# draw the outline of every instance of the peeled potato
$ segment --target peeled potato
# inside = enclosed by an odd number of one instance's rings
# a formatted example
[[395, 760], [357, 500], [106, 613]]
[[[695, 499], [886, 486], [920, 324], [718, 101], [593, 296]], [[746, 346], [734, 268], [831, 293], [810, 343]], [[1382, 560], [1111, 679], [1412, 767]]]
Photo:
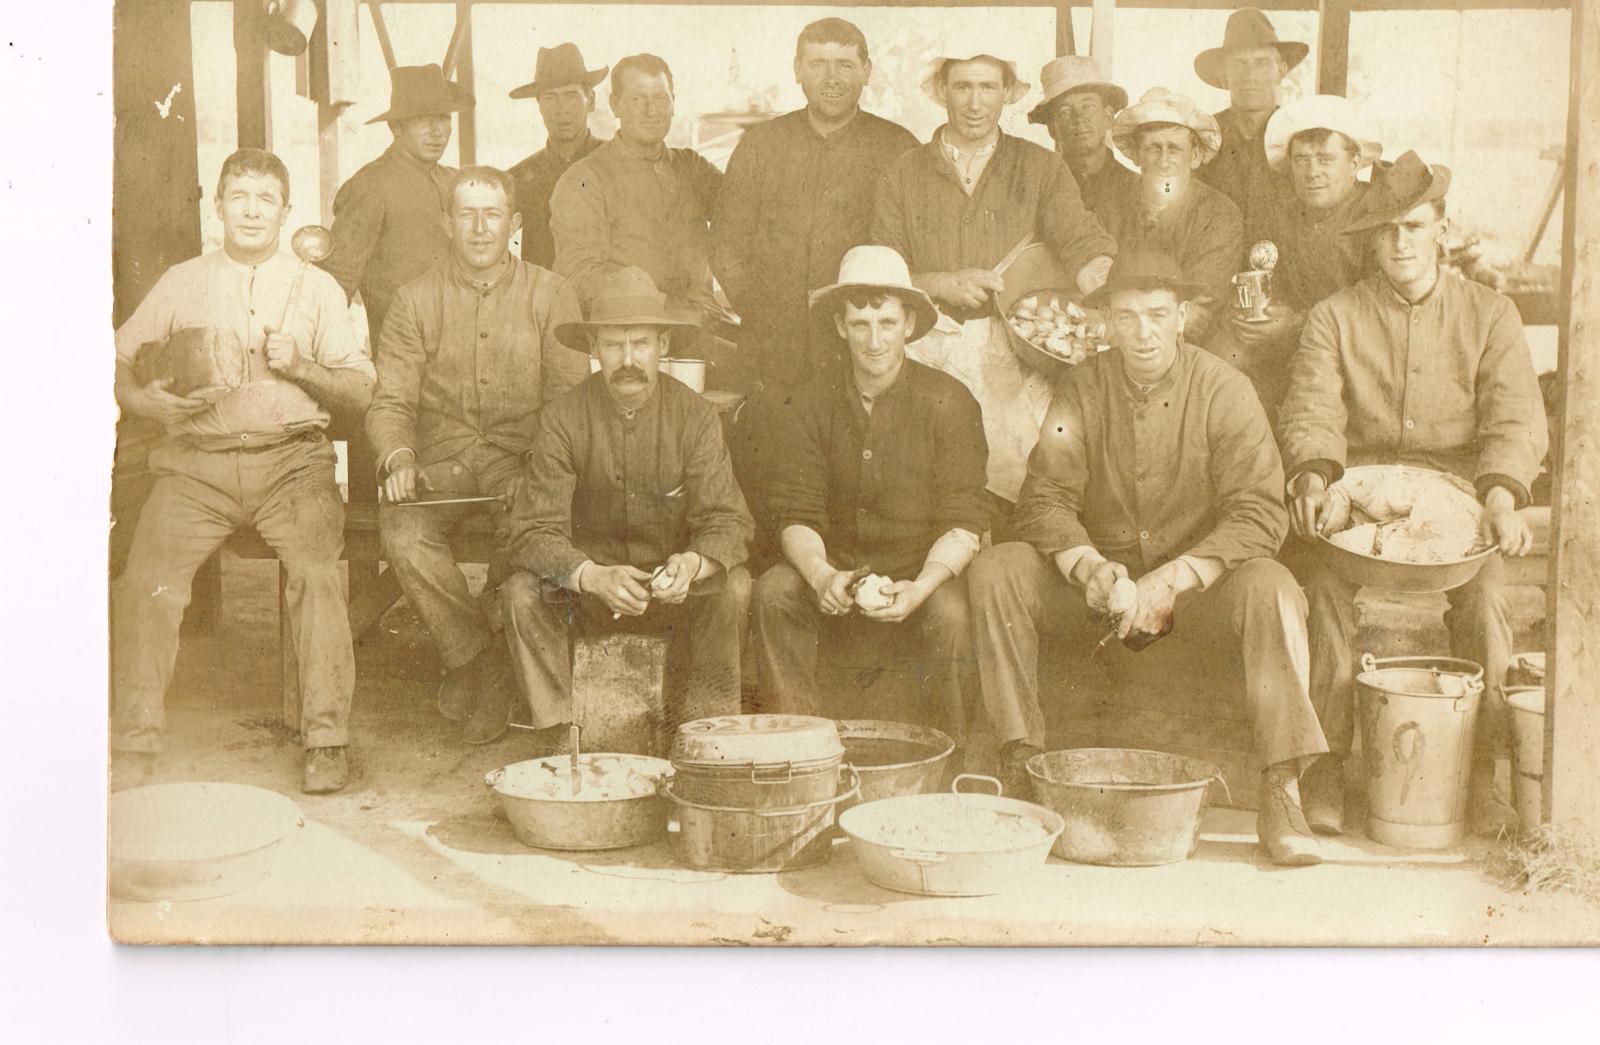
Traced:
[[1108, 610], [1111, 615], [1119, 617], [1133, 610], [1137, 603], [1137, 587], [1135, 582], [1127, 578], [1119, 578], [1114, 584], [1108, 599]]
[[855, 594], [855, 601], [861, 609], [871, 611], [885, 609], [893, 604], [894, 596], [886, 594], [883, 589], [892, 583], [891, 579], [881, 575], [871, 574], [862, 581]]

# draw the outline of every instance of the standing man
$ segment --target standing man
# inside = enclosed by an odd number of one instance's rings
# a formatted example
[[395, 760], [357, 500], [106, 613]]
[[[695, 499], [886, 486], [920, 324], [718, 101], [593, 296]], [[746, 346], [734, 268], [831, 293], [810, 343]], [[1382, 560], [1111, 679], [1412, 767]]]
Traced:
[[1255, 237], [1256, 223], [1276, 196], [1289, 190], [1285, 182], [1268, 165], [1263, 143], [1265, 125], [1277, 107], [1277, 90], [1289, 71], [1307, 56], [1310, 46], [1297, 41], [1280, 41], [1267, 17], [1259, 9], [1245, 8], [1232, 13], [1227, 22], [1222, 46], [1201, 52], [1194, 60], [1195, 73], [1208, 85], [1230, 92], [1230, 107], [1215, 114], [1222, 133], [1222, 150], [1201, 176], [1204, 181], [1228, 195], [1242, 211], [1248, 236]]
[[465, 722], [463, 736], [467, 743], [484, 744], [504, 734], [510, 715], [509, 667], [486, 616], [454, 560], [449, 541], [471, 506], [404, 507], [424, 494], [504, 496], [524, 467], [543, 406], [588, 376], [587, 357], [558, 340], [556, 327], [581, 319], [575, 293], [563, 277], [509, 255], [509, 240], [520, 224], [515, 185], [507, 174], [491, 167], [469, 167], [454, 175], [449, 193], [452, 258], [402, 287], [389, 314], [377, 356], [378, 387], [365, 422], [384, 482], [384, 503], [379, 509], [379, 535], [385, 554], [411, 607], [435, 639], [447, 672], [438, 692], [438, 708], [447, 719]]
[[608, 67], [587, 71], [579, 49], [573, 43], [563, 43], [552, 49], [539, 48], [534, 81], [511, 90], [511, 99], [535, 98], [547, 136], [545, 148], [513, 166], [509, 172], [517, 187], [517, 206], [522, 216], [521, 259], [546, 269], [554, 269], [555, 247], [550, 228], [550, 200], [556, 183], [573, 162], [593, 152], [603, 142], [590, 132], [588, 121], [595, 105], [594, 87], [607, 76]]
[[1257, 233], [1277, 247], [1278, 262], [1272, 273], [1268, 322], [1247, 322], [1235, 312], [1229, 324], [1241, 350], [1236, 364], [1249, 375], [1271, 419], [1275, 420], [1287, 386], [1290, 363], [1307, 313], [1312, 306], [1371, 273], [1371, 255], [1362, 237], [1342, 235], [1369, 188], [1356, 175], [1381, 155], [1381, 144], [1370, 139], [1364, 122], [1353, 103], [1343, 97], [1318, 95], [1296, 101], [1275, 112], [1266, 127], [1265, 146], [1270, 167], [1289, 176], [1293, 192], [1276, 197]]
[[625, 631], [671, 635], [666, 667], [677, 721], [740, 711], [740, 656], [752, 583], [744, 564], [754, 526], [734, 478], [715, 407], [678, 380], [658, 374], [658, 361], [698, 333], [694, 325], [672, 315], [648, 274], [635, 267], [599, 279], [588, 322], [563, 323], [555, 332], [566, 344], [586, 340], [601, 369], [545, 409], [508, 525], [507, 544], [512, 574], [500, 588], [506, 632], [518, 680], [529, 702], [535, 730], [572, 722], [571, 634]]
[[673, 78], [664, 60], [652, 54], [639, 54], [620, 59], [611, 72], [610, 105], [619, 122], [618, 136], [572, 164], [557, 182], [551, 201], [556, 271], [572, 281], [586, 310], [608, 277], [629, 266], [643, 269], [666, 295], [671, 308], [697, 320], [709, 314], [714, 305], [709, 254], [709, 221], [723, 174], [692, 149], [665, 146], [674, 113]]
[[[1503, 556], [1527, 554], [1532, 536], [1517, 510], [1525, 506], [1549, 441], [1543, 403], [1519, 317], [1512, 302], [1492, 289], [1441, 269], [1439, 260], [1450, 171], [1407, 152], [1374, 179], [1344, 231], [1367, 242], [1379, 271], [1313, 306], [1305, 322], [1282, 410], [1281, 437], [1287, 467], [1294, 534], [1309, 541], [1320, 536], [1330, 505], [1329, 488], [1351, 464], [1410, 464], [1451, 473], [1474, 485], [1483, 505], [1481, 540], [1499, 547], [1470, 582], [1447, 593], [1450, 608], [1445, 616], [1453, 654], [1483, 666], [1485, 687], [1477, 729], [1468, 814], [1474, 832], [1492, 833], [1515, 822], [1515, 813], [1495, 785], [1495, 764], [1507, 747], [1507, 711], [1501, 693], [1513, 639], [1505, 591]], [[1343, 817], [1342, 759], [1350, 751], [1353, 729], [1353, 652], [1358, 588], [1313, 561], [1304, 576], [1310, 611], [1312, 690], [1332, 751], [1307, 777], [1308, 813], [1318, 831], [1339, 833]]]
[[[143, 784], [164, 744], [164, 698], [177, 657], [180, 626], [196, 569], [237, 529], [251, 525], [276, 552], [287, 575], [285, 602], [299, 671], [304, 757], [302, 788], [307, 794], [337, 791], [347, 783], [348, 719], [356, 672], [341, 570], [344, 508], [334, 476], [335, 452], [324, 434], [332, 410], [356, 413], [366, 408], [372, 392], [374, 369], [351, 324], [347, 302], [334, 279], [278, 250], [289, 211], [289, 177], [282, 162], [270, 152], [243, 148], [221, 166], [215, 205], [225, 235], [222, 249], [176, 265], [165, 273], [116, 335], [116, 398], [122, 410], [161, 422], [167, 434], [149, 456], [154, 483], [135, 530], [128, 560], [113, 593], [112, 789]], [[221, 381], [201, 398], [176, 381], [174, 373], [147, 374], [140, 347], [175, 336], [214, 338]]]
[[378, 345], [387, 311], [398, 288], [450, 256], [450, 243], [446, 231], [447, 191], [454, 169], [438, 163], [452, 135], [451, 114], [474, 107], [473, 95], [456, 83], [446, 81], [438, 65], [393, 68], [390, 108], [367, 123], [388, 122], [394, 141], [382, 155], [356, 172], [340, 189], [334, 200], [333, 252], [320, 264], [337, 279], [350, 298], [360, 291], [367, 312], [369, 343]]
[[807, 308], [807, 293], [832, 281], [847, 250], [868, 241], [872, 216], [872, 191], [888, 162], [919, 144], [906, 128], [859, 109], [859, 99], [872, 71], [866, 42], [857, 26], [836, 17], [809, 23], [799, 35], [793, 69], [807, 106], [746, 130], [731, 156], [713, 220], [713, 269], [741, 318], [740, 357], [751, 361], [753, 377], [780, 398], [842, 358], [831, 316]]
[[937, 58], [922, 88], [945, 109], [949, 119], [926, 144], [899, 157], [886, 171], [878, 187], [871, 241], [894, 248], [911, 266], [913, 284], [931, 296], [948, 317], [908, 350], [914, 359], [961, 379], [982, 407], [988, 450], [987, 489], [996, 496], [995, 512], [1002, 520], [1021, 488], [1027, 460], [1050, 397], [1049, 379], [1023, 365], [1010, 347], [1005, 322], [995, 316], [991, 296], [1004, 282], [993, 270], [1012, 248], [1031, 236], [1045, 242], [1081, 291], [1090, 291], [1104, 282], [1116, 244], [1083, 206], [1074, 178], [1058, 154], [999, 131], [1000, 112], [1027, 92], [1012, 63], [982, 53], [969, 59]]
[[1114, 116], [1128, 104], [1127, 91], [1107, 81], [1094, 58], [1064, 55], [1048, 62], [1040, 72], [1045, 98], [1029, 113], [1029, 122], [1045, 126], [1054, 141], [1057, 153], [1065, 160], [1077, 183], [1085, 207], [1092, 211], [1106, 198], [1117, 194], [1137, 180], [1135, 172], [1114, 159], [1109, 137]]
[[[885, 639], [908, 632], [920, 645], [921, 682], [934, 723], [959, 738], [965, 735], [966, 716], [961, 684], [972, 673], [972, 637], [964, 573], [989, 519], [984, 487], [987, 455], [979, 406], [960, 381], [905, 358], [905, 345], [930, 329], [938, 314], [928, 295], [913, 286], [904, 260], [887, 247], [859, 246], [844, 255], [836, 283], [812, 293], [813, 309], [830, 314], [848, 347], [850, 362], [813, 377], [786, 410], [776, 448], [783, 467], [772, 483], [772, 504], [786, 561], [769, 568], [757, 583], [753, 620], [761, 669], [764, 710], [803, 714], [828, 713], [818, 696], [816, 678], [819, 632], [831, 640], [845, 630], [872, 630]], [[887, 605], [858, 610], [852, 587], [863, 569], [889, 578]]]
[[[1185, 300], [1198, 290], [1171, 259], [1155, 254], [1123, 253], [1104, 289], [1089, 300], [1106, 310], [1113, 351], [1094, 356], [1063, 375], [1035, 451], [1014, 520], [1017, 540], [982, 551], [969, 572], [981, 684], [1007, 778], [1026, 781], [1022, 764], [1047, 743], [1036, 678], [1040, 633], [1058, 633], [1085, 660], [1095, 648], [1118, 581], [1134, 580], [1138, 594], [1115, 624], [1120, 638], [1158, 637], [1171, 630], [1233, 654], [1244, 670], [1239, 693], [1249, 713], [1263, 771], [1258, 826], [1259, 843], [1274, 863], [1297, 866], [1321, 862], [1317, 844], [1301, 812], [1296, 779], [1327, 747], [1309, 696], [1304, 597], [1289, 570], [1273, 559], [1289, 526], [1282, 494], [1282, 464], [1263, 413], [1245, 377], [1214, 357], [1184, 342]], [[1167, 657], [1171, 648], [1157, 645], [1137, 655]], [[1130, 652], [1111, 647], [1111, 669]], [[1179, 657], [1170, 665], [1174, 679], [1186, 670]]]
[[1201, 111], [1188, 98], [1154, 87], [1136, 104], [1117, 113], [1111, 133], [1117, 148], [1137, 165], [1141, 173], [1133, 185], [1104, 199], [1094, 212], [1122, 252], [1136, 250], [1166, 254], [1177, 262], [1186, 280], [1203, 288], [1199, 295], [1187, 303], [1186, 341], [1196, 345], [1208, 340], [1216, 325], [1216, 309], [1232, 300], [1230, 281], [1244, 260], [1243, 226], [1238, 207], [1225, 194], [1196, 179], [1194, 174], [1215, 157], [1222, 141], [1216, 120]]

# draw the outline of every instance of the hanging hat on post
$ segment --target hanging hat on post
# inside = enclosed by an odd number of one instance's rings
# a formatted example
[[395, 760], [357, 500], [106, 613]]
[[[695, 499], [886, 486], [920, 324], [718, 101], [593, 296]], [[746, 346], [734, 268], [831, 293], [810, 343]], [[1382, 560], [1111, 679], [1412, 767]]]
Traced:
[[1369, 166], [1381, 156], [1382, 144], [1370, 138], [1370, 130], [1357, 106], [1347, 98], [1335, 95], [1314, 95], [1293, 102], [1278, 109], [1267, 122], [1263, 135], [1263, 145], [1269, 165], [1276, 170], [1287, 169], [1289, 146], [1294, 136], [1305, 131], [1323, 129], [1338, 132], [1356, 145], [1358, 167]]
[[1044, 124], [1049, 121], [1049, 111], [1055, 99], [1073, 93], [1091, 90], [1100, 96], [1108, 108], [1115, 112], [1127, 106], [1129, 98], [1126, 90], [1106, 80], [1096, 60], [1090, 57], [1068, 55], [1052, 59], [1041, 69], [1041, 83], [1045, 97], [1029, 112], [1029, 123]]
[[603, 327], [652, 326], [670, 328], [674, 331], [676, 350], [693, 342], [700, 333], [700, 326], [692, 320], [670, 315], [666, 295], [658, 291], [653, 279], [642, 269], [630, 266], [605, 276], [599, 281], [596, 294], [588, 308], [588, 321], [561, 323], [556, 330], [557, 339], [569, 346], [581, 345], [585, 337]]
[[521, 99], [536, 97], [543, 92], [566, 85], [580, 85], [591, 90], [607, 76], [610, 67], [604, 66], [597, 70], [587, 70], [578, 47], [567, 41], [552, 48], [540, 48], [537, 57], [534, 81], [509, 91], [510, 98]]
[[1211, 86], [1227, 90], [1225, 60], [1228, 51], [1270, 46], [1276, 48], [1288, 67], [1293, 68], [1309, 54], [1309, 45], [1296, 41], [1280, 41], [1272, 25], [1263, 12], [1252, 7], [1235, 11], [1228, 19], [1222, 46], [1203, 51], [1194, 59], [1194, 69], [1201, 80]]
[[1220, 151], [1222, 140], [1221, 130], [1215, 118], [1204, 112], [1190, 99], [1160, 87], [1147, 90], [1138, 103], [1121, 110], [1113, 120], [1111, 135], [1114, 144], [1121, 153], [1137, 165], [1136, 131], [1141, 126], [1153, 123], [1169, 123], [1189, 128], [1199, 139], [1202, 164], [1210, 161]]
[[438, 63], [420, 66], [397, 66], [391, 70], [391, 102], [388, 110], [366, 122], [370, 124], [403, 120], [412, 117], [459, 112], [475, 107], [475, 99], [468, 90], [456, 83], [445, 79]]
[[1349, 222], [1341, 232], [1346, 235], [1369, 231], [1396, 221], [1420, 205], [1444, 198], [1448, 192], [1451, 176], [1449, 168], [1442, 165], [1426, 165], [1414, 151], [1408, 151], [1392, 164], [1379, 163], [1374, 169], [1369, 190], [1361, 198]]
[[1116, 258], [1106, 283], [1083, 299], [1084, 307], [1099, 308], [1106, 304], [1111, 294], [1126, 290], [1144, 291], [1160, 289], [1171, 290], [1181, 303], [1203, 295], [1208, 291], [1202, 285], [1186, 279], [1176, 261], [1168, 254], [1159, 251], [1135, 249]]
[[940, 106], [945, 105], [944, 90], [944, 77], [946, 65], [981, 60], [991, 61], [1009, 70], [1014, 81], [1006, 93], [1005, 104], [1013, 104], [1026, 94], [1031, 85], [1021, 80], [1015, 62], [1002, 59], [988, 53], [980, 53], [968, 57], [938, 56], [931, 61], [928, 72], [921, 84], [924, 94]]
[[879, 245], [860, 245], [851, 249], [842, 257], [837, 282], [809, 292], [810, 309], [831, 309], [840, 295], [855, 291], [879, 290], [895, 294], [911, 307], [916, 317], [915, 328], [909, 340], [916, 340], [933, 328], [939, 316], [931, 297], [912, 284], [908, 266], [903, 257], [891, 247]]

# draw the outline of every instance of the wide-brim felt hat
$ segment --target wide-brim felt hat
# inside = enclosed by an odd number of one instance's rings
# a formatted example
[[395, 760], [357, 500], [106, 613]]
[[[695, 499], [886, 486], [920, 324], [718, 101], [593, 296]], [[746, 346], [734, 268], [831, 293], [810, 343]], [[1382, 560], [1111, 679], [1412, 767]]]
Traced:
[[604, 65], [597, 70], [588, 70], [577, 46], [569, 41], [552, 48], [540, 48], [537, 56], [534, 80], [509, 91], [509, 96], [514, 99], [532, 98], [546, 91], [569, 85], [579, 85], [591, 90], [607, 76], [610, 67]]
[[1202, 164], [1210, 161], [1221, 150], [1222, 138], [1220, 126], [1212, 115], [1201, 110], [1190, 98], [1157, 86], [1147, 91], [1138, 102], [1123, 109], [1115, 116], [1110, 133], [1114, 144], [1119, 151], [1137, 166], [1136, 130], [1141, 126], [1153, 123], [1168, 123], [1186, 127], [1194, 132], [1200, 141]]
[[475, 99], [471, 92], [455, 82], [446, 80], [439, 64], [431, 64], [420, 66], [400, 66], [391, 70], [391, 98], [389, 110], [368, 120], [368, 124], [397, 121], [420, 116], [460, 112], [474, 107]]
[[602, 327], [654, 326], [673, 329], [675, 351], [695, 341], [702, 330], [696, 321], [670, 313], [665, 293], [661, 293], [648, 273], [638, 267], [627, 267], [601, 278], [588, 308], [588, 320], [560, 324], [556, 329], [557, 339], [570, 347], [582, 346], [587, 335]]
[[1202, 51], [1194, 60], [1194, 70], [1201, 80], [1211, 86], [1224, 90], [1228, 89], [1225, 67], [1226, 55], [1228, 51], [1269, 46], [1276, 47], [1289, 69], [1295, 66], [1309, 54], [1309, 45], [1296, 41], [1281, 41], [1264, 13], [1254, 8], [1246, 8], [1235, 12], [1228, 18], [1222, 46]]
[[1097, 62], [1092, 57], [1070, 55], [1053, 58], [1041, 69], [1041, 87], [1045, 97], [1029, 112], [1029, 123], [1043, 124], [1048, 122], [1050, 109], [1056, 99], [1071, 93], [1090, 91], [1096, 92], [1113, 112], [1123, 109], [1129, 100], [1126, 90], [1106, 80]]
[[883, 291], [895, 294], [911, 306], [916, 318], [915, 327], [909, 341], [917, 340], [934, 327], [938, 319], [937, 309], [929, 295], [912, 284], [909, 268], [903, 257], [891, 247], [879, 245], [861, 245], [852, 248], [844, 255], [836, 282], [809, 292], [810, 309], [831, 309], [839, 296], [855, 291]]
[[1374, 169], [1368, 190], [1357, 204], [1355, 212], [1341, 232], [1345, 234], [1362, 233], [1394, 222], [1419, 206], [1446, 197], [1452, 176], [1449, 168], [1442, 165], [1426, 165], [1414, 151], [1408, 151], [1391, 164], [1379, 163]]
[[1015, 61], [1005, 60], [986, 52], [965, 57], [949, 56], [938, 56], [931, 60], [926, 74], [921, 83], [921, 89], [926, 96], [940, 106], [945, 104], [943, 93], [944, 70], [948, 64], [982, 60], [990, 61], [1007, 68], [1012, 74], [1013, 82], [1006, 94], [1005, 105], [1013, 104], [1025, 96], [1031, 85], [1020, 78]]
[[1083, 299], [1084, 306], [1094, 308], [1104, 307], [1113, 293], [1128, 290], [1145, 291], [1159, 289], [1170, 289], [1181, 302], [1202, 296], [1208, 291], [1202, 284], [1187, 279], [1176, 261], [1168, 254], [1158, 251], [1137, 249], [1116, 257], [1106, 283]]
[[1269, 118], [1263, 133], [1263, 146], [1269, 165], [1276, 170], [1286, 170], [1290, 143], [1294, 136], [1307, 130], [1324, 129], [1338, 132], [1356, 144], [1358, 167], [1365, 167], [1377, 161], [1382, 154], [1382, 144], [1371, 138], [1371, 131], [1364, 116], [1354, 102], [1339, 95], [1313, 95], [1293, 102], [1280, 108]]

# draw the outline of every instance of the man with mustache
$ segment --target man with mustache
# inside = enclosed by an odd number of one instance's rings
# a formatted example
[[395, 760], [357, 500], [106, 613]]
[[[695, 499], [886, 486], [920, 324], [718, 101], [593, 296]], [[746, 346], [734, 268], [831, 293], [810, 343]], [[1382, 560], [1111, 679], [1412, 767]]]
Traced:
[[598, 280], [587, 322], [565, 322], [555, 333], [567, 343], [586, 342], [600, 369], [546, 408], [514, 501], [505, 537], [511, 574], [500, 588], [507, 641], [535, 729], [549, 730], [572, 721], [571, 636], [619, 631], [670, 636], [667, 658], [669, 712], [677, 721], [740, 711], [740, 659], [752, 582], [744, 565], [754, 525], [734, 479], [716, 408], [685, 385], [659, 372], [658, 363], [670, 350], [682, 352], [700, 331], [674, 314], [646, 271], [627, 267]]
[[588, 71], [576, 44], [563, 43], [554, 48], [539, 48], [534, 81], [511, 90], [511, 99], [535, 98], [546, 133], [546, 147], [510, 168], [509, 173], [517, 185], [518, 208], [523, 217], [521, 232], [521, 259], [547, 269], [554, 268], [555, 248], [550, 226], [550, 197], [558, 180], [574, 162], [590, 154], [604, 142], [590, 132], [588, 121], [595, 105], [594, 87], [607, 76], [608, 66]]
[[665, 294], [672, 309], [701, 319], [715, 308], [709, 259], [709, 220], [723, 176], [719, 170], [692, 149], [665, 146], [674, 116], [674, 86], [670, 67], [656, 54], [636, 54], [618, 61], [611, 73], [610, 105], [619, 122], [617, 137], [572, 164], [557, 182], [551, 198], [551, 227], [556, 249], [555, 270], [571, 279], [586, 310], [608, 277], [626, 267], [642, 268]]
[[336, 278], [351, 299], [359, 290], [367, 312], [369, 343], [378, 346], [389, 306], [398, 288], [450, 256], [450, 242], [445, 232], [446, 194], [454, 169], [438, 163], [452, 135], [451, 114], [474, 107], [473, 95], [457, 84], [446, 80], [439, 65], [397, 67], [393, 70], [390, 108], [367, 123], [387, 122], [394, 141], [384, 153], [351, 176], [334, 197], [333, 252], [319, 264]]
[[1021, 241], [1032, 236], [1046, 244], [1070, 282], [1085, 293], [1103, 284], [1116, 244], [1083, 205], [1074, 178], [1058, 154], [1000, 131], [1001, 111], [1027, 92], [1012, 63], [985, 53], [964, 59], [945, 57], [934, 60], [922, 90], [946, 109], [948, 119], [928, 143], [900, 156], [887, 169], [877, 188], [871, 241], [895, 249], [910, 265], [914, 285], [931, 295], [946, 317], [907, 351], [917, 361], [944, 371], [964, 382], [982, 407], [989, 457], [986, 480], [996, 519], [1002, 521], [1022, 486], [1027, 456], [1050, 398], [1049, 380], [1023, 365], [1011, 348], [1005, 322], [994, 315], [991, 295], [1005, 285], [993, 268]]
[[[399, 289], [376, 354], [378, 386], [365, 422], [383, 480], [384, 503], [379, 507], [379, 534], [385, 555], [411, 607], [436, 641], [446, 671], [436, 702], [446, 719], [463, 722], [463, 740], [475, 744], [491, 742], [506, 731], [511, 709], [509, 666], [489, 617], [474, 598], [452, 555], [450, 536], [477, 506], [415, 507], [407, 503], [431, 496], [507, 496], [534, 441], [542, 408], [587, 376], [586, 355], [562, 342], [556, 328], [581, 318], [576, 295], [564, 277], [511, 256], [508, 242], [521, 223], [514, 183], [506, 173], [491, 167], [469, 167], [454, 175], [448, 192], [449, 214], [442, 220], [452, 248], [451, 257]], [[496, 523], [504, 521], [504, 507], [495, 505]]]
[[1244, 218], [1248, 236], [1257, 237], [1257, 224], [1277, 197], [1289, 191], [1286, 182], [1268, 163], [1264, 147], [1264, 128], [1277, 107], [1277, 90], [1289, 71], [1308, 55], [1309, 45], [1295, 41], [1280, 41], [1271, 23], [1259, 9], [1247, 8], [1234, 12], [1227, 20], [1223, 45], [1202, 52], [1194, 59], [1194, 71], [1205, 84], [1230, 92], [1230, 107], [1215, 114], [1223, 140], [1217, 157], [1203, 169], [1200, 178], [1233, 200]]
[[[1515, 824], [1516, 815], [1496, 779], [1508, 756], [1508, 710], [1501, 693], [1514, 638], [1505, 589], [1503, 556], [1527, 555], [1533, 536], [1520, 515], [1549, 443], [1544, 407], [1519, 315], [1509, 298], [1440, 267], [1450, 171], [1408, 152], [1375, 176], [1343, 231], [1370, 249], [1378, 270], [1311, 308], [1293, 359], [1280, 425], [1294, 535], [1309, 542], [1322, 535], [1330, 508], [1329, 488], [1351, 464], [1408, 464], [1450, 473], [1474, 487], [1483, 506], [1480, 540], [1498, 548], [1471, 580], [1447, 593], [1451, 653], [1483, 667], [1485, 688], [1475, 738], [1468, 811], [1470, 829], [1488, 836]], [[1307, 811], [1314, 828], [1330, 834], [1342, 831], [1344, 811], [1343, 761], [1353, 743], [1355, 600], [1359, 588], [1312, 560], [1304, 575], [1310, 615], [1312, 691], [1332, 752], [1307, 774]]]
[[[1173, 631], [1186, 646], [1155, 645], [1137, 656], [1172, 657], [1171, 675], [1179, 678], [1195, 644], [1229, 651], [1244, 670], [1239, 692], [1249, 714], [1263, 771], [1257, 827], [1260, 845], [1272, 862], [1289, 867], [1320, 863], [1319, 849], [1301, 811], [1296, 779], [1327, 747], [1308, 693], [1304, 597], [1289, 570], [1273, 559], [1288, 528], [1281, 459], [1249, 381], [1231, 367], [1184, 341], [1187, 300], [1203, 288], [1186, 280], [1178, 263], [1162, 254], [1120, 253], [1108, 284], [1085, 302], [1105, 310], [1113, 349], [1072, 368], [1059, 380], [1014, 516], [1016, 540], [982, 551], [968, 570], [982, 693], [997, 738], [1008, 792], [1028, 785], [1023, 763], [1047, 745], [1037, 678], [1040, 633], [1059, 635], [1085, 664], [1108, 625], [1137, 645]], [[1110, 673], [1132, 652], [1113, 642], [1103, 655]], [[1136, 586], [1131, 606], [1114, 606], [1114, 590], [1132, 580]]]
[[1095, 58], [1068, 55], [1052, 59], [1042, 70], [1041, 77], [1045, 98], [1029, 113], [1029, 122], [1045, 125], [1077, 183], [1086, 208], [1092, 211], [1106, 198], [1118, 194], [1138, 179], [1134, 171], [1118, 162], [1108, 142], [1114, 116], [1128, 104], [1127, 91], [1106, 81]]
[[1186, 280], [1203, 288], [1202, 294], [1187, 303], [1186, 340], [1195, 345], [1207, 341], [1215, 326], [1215, 310], [1232, 298], [1230, 281], [1243, 259], [1243, 223], [1237, 206], [1225, 195], [1194, 177], [1216, 154], [1222, 138], [1216, 122], [1186, 98], [1161, 88], [1152, 88], [1139, 102], [1118, 112], [1110, 132], [1117, 148], [1141, 169], [1137, 180], [1119, 192], [1103, 198], [1094, 213], [1122, 251], [1138, 250], [1165, 253], [1177, 262]]
[[[195, 571], [238, 527], [253, 527], [277, 554], [286, 574], [285, 605], [299, 672], [304, 792], [321, 794], [342, 789], [348, 780], [348, 719], [356, 678], [341, 566], [344, 508], [335, 479], [335, 451], [324, 434], [334, 412], [359, 413], [372, 397], [373, 365], [350, 320], [348, 303], [335, 280], [280, 250], [280, 234], [290, 211], [288, 172], [279, 158], [264, 150], [242, 149], [228, 156], [219, 175], [215, 206], [223, 227], [223, 248], [169, 268], [116, 334], [116, 399], [122, 410], [161, 422], [166, 434], [148, 456], [154, 481], [135, 530], [126, 566], [113, 589], [113, 689], [111, 789], [144, 784], [165, 744], [164, 698], [179, 650], [179, 632]], [[198, 367], [171, 358], [172, 343], [208, 334]], [[158, 353], [156, 372], [146, 372], [145, 353]]]

